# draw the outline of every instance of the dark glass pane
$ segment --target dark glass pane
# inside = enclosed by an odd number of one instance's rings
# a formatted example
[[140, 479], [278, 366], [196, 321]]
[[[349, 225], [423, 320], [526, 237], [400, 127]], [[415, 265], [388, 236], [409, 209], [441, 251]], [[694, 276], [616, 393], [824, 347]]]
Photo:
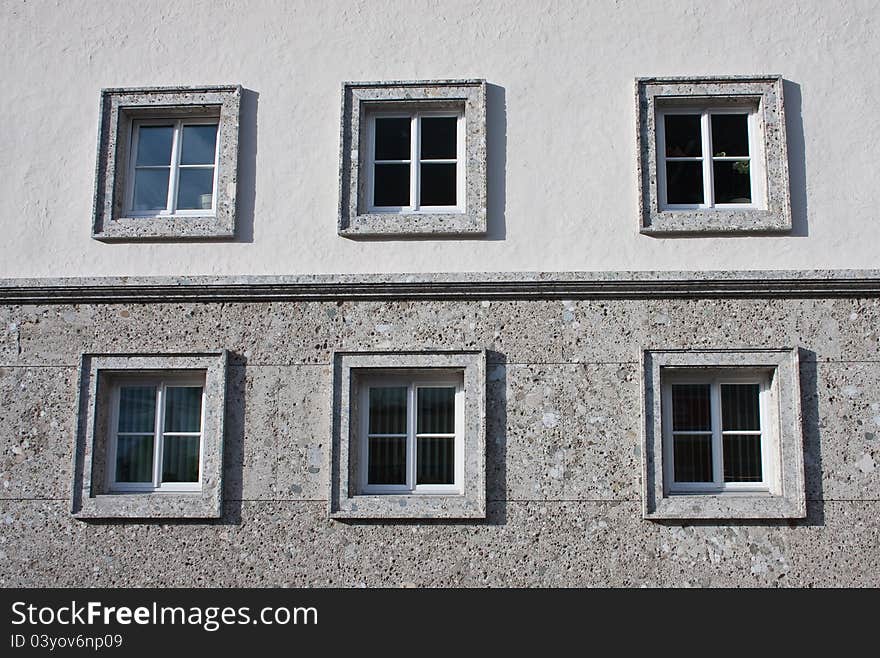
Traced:
[[374, 387], [369, 390], [369, 434], [407, 434], [407, 387]]
[[666, 157], [690, 157], [702, 155], [701, 129], [701, 116], [697, 115], [665, 115], [665, 125]]
[[713, 482], [712, 465], [711, 435], [674, 435], [673, 440], [674, 462], [674, 478], [676, 482]]
[[453, 117], [423, 118], [421, 122], [421, 159], [455, 159], [457, 155], [457, 118]]
[[444, 387], [442, 388], [419, 388], [417, 392], [418, 403], [417, 434], [451, 434], [455, 432], [455, 387]]
[[133, 209], [137, 211], [154, 210], [163, 210], [167, 208], [168, 200], [169, 167], [154, 169], [136, 169], [135, 174], [133, 204]]
[[728, 156], [749, 156], [749, 146], [747, 118], [747, 114], [712, 114], [711, 119], [712, 133], [712, 150], [713, 156], [721, 157]]
[[451, 438], [438, 438], [418, 437], [417, 442], [417, 484], [454, 484], [454, 446], [455, 440]]
[[171, 156], [173, 137], [173, 126], [140, 126], [138, 134], [138, 142], [136, 162], [137, 166], [150, 165], [158, 165], [169, 166], [171, 162]]
[[368, 484], [406, 484], [406, 437], [369, 437], [368, 473]]
[[125, 386], [120, 389], [119, 415], [117, 428], [119, 432], [130, 433], [152, 433], [155, 429], [156, 401], [156, 387], [142, 386]]
[[456, 206], [456, 163], [446, 164], [421, 164], [421, 177], [420, 206]]
[[185, 165], [208, 164], [213, 165], [215, 160], [217, 125], [191, 125], [183, 127], [181, 158], [180, 163]]
[[165, 397], [165, 432], [201, 432], [201, 424], [202, 387], [167, 387]]
[[696, 204], [703, 203], [703, 171], [702, 162], [696, 161], [675, 161], [666, 163], [667, 187], [667, 204]]
[[722, 384], [721, 389], [722, 421], [722, 431], [745, 430], [760, 431], [759, 396], [760, 388], [758, 384]]
[[723, 435], [723, 466], [725, 482], [760, 482], [762, 478], [761, 449], [761, 435]]
[[208, 209], [212, 208], [214, 168], [188, 168], [179, 170], [177, 209]]
[[388, 206], [410, 206], [410, 164], [376, 164], [375, 168], [374, 185], [374, 205], [379, 207]]
[[411, 118], [376, 118], [375, 123], [375, 160], [409, 160], [411, 156]]
[[749, 166], [749, 161], [713, 161], [715, 197], [715, 204], [738, 203], [751, 203], [751, 196]]
[[135, 483], [152, 482], [153, 453], [154, 439], [153, 435], [144, 435], [142, 436], [121, 436], [117, 438], [116, 461], [116, 482]]
[[705, 384], [672, 385], [672, 409], [673, 431], [711, 431], [710, 406], [710, 386]]
[[199, 447], [200, 441], [199, 437], [185, 437], [165, 436], [162, 459], [162, 482], [197, 482], [199, 469]]

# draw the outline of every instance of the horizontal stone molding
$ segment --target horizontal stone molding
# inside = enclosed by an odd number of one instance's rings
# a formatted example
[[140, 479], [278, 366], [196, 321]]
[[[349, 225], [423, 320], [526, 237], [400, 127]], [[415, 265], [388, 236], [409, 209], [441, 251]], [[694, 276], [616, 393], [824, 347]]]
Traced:
[[130, 277], [34, 279], [0, 279], [0, 304], [23, 304], [278, 301], [468, 299], [605, 299], [706, 298], [777, 298], [880, 297], [880, 270], [805, 270], [801, 271], [695, 272], [644, 272], [502, 273], [303, 275], [260, 276]]

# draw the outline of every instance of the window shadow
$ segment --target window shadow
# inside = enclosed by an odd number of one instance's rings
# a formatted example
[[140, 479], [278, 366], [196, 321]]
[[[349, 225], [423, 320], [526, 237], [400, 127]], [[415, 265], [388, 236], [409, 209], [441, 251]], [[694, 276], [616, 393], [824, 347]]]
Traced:
[[254, 226], [256, 183], [256, 162], [258, 139], [258, 92], [242, 88], [239, 130], [238, 176], [236, 216], [235, 242], [251, 244], [254, 240]]
[[487, 83], [487, 230], [485, 240], [502, 240], [506, 239], [506, 151], [507, 130], [506, 107], [506, 93], [503, 87]]
[[801, 110], [802, 104], [801, 86], [794, 82], [783, 78], [783, 90], [786, 119], [786, 134], [788, 158], [790, 189], [790, 199], [792, 222], [792, 230], [785, 235], [793, 237], [806, 237], [808, 233], [808, 215], [806, 186], [805, 143]]

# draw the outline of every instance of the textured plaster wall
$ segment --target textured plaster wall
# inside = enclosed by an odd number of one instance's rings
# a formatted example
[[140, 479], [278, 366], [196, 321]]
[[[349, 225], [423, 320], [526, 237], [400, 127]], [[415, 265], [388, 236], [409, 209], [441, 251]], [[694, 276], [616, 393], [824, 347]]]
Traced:
[[[0, 14], [4, 87], [0, 100], [0, 231], [0, 276], [334, 273], [350, 272], [875, 268], [880, 225], [876, 220], [875, 148], [880, 132], [876, 101], [880, 69], [866, 64], [880, 59], [877, 3], [872, 1], [746, 2], [598, 2], [531, 0], [527, 2], [269, 1], [246, 6], [232, 1], [106, 3], [8, 0]], [[633, 87], [635, 76], [780, 73], [784, 76], [794, 229], [788, 236], [661, 238], [639, 235]], [[489, 240], [355, 242], [337, 235], [340, 82], [346, 80], [450, 78], [485, 77], [489, 84]], [[90, 238], [100, 88], [106, 86], [235, 84], [244, 85], [239, 201], [242, 230], [237, 242], [186, 244], [101, 244]]]
[[[880, 392], [880, 299], [860, 299], [350, 302], [78, 305], [2, 307], [0, 315], [0, 585], [474, 585], [880, 585]], [[784, 346], [799, 346], [808, 519], [796, 521], [661, 523], [641, 519], [639, 348]], [[332, 521], [327, 515], [332, 350], [489, 349], [487, 376], [487, 521], [365, 523]], [[77, 364], [81, 351], [205, 351], [230, 349], [223, 517], [217, 522], [85, 522], [70, 516], [71, 463], [75, 429]]]

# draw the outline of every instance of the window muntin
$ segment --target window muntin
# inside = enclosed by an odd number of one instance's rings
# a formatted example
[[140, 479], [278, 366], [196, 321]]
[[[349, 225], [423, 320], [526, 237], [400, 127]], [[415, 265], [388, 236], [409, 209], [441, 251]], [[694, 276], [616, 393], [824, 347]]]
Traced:
[[772, 442], [766, 433], [770, 430], [768, 419], [768, 399], [771, 394], [769, 373], [730, 369], [696, 373], [672, 372], [664, 374], [661, 397], [664, 458], [664, 478], [668, 493], [769, 492], [773, 465], [770, 461], [768, 447]]
[[213, 214], [216, 210], [217, 171], [219, 123], [217, 119], [193, 119], [164, 120], [158, 119], [133, 121], [130, 156], [131, 165], [127, 181], [126, 206], [128, 216], [197, 215]]
[[392, 112], [375, 112], [368, 116], [367, 193], [369, 211], [383, 213], [415, 213], [464, 212], [464, 111], [438, 111]]
[[362, 439], [361, 444], [361, 494], [401, 493], [432, 494], [462, 494], [464, 465], [463, 442], [463, 381], [460, 375], [419, 374], [370, 378], [362, 382], [360, 395]]
[[658, 109], [656, 125], [658, 162], [657, 169], [660, 209], [679, 210], [713, 208], [722, 209], [762, 208], [764, 204], [763, 168], [761, 164], [759, 126], [756, 106], [668, 107]]
[[111, 396], [112, 413], [110, 417], [107, 468], [108, 489], [112, 492], [176, 492], [201, 490], [205, 400], [204, 395], [205, 379], [182, 375], [157, 376], [145, 375], [114, 381]]

